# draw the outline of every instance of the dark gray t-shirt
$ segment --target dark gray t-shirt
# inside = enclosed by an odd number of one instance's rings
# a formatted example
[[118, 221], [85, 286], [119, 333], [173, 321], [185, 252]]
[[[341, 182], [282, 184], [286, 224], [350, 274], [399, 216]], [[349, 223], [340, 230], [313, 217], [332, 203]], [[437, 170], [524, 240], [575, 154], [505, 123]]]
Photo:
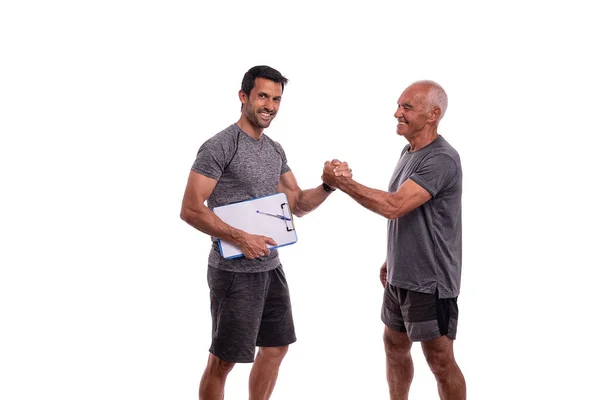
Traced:
[[[197, 154], [192, 170], [210, 178], [217, 180], [218, 182], [212, 194], [207, 200], [207, 205], [210, 209], [232, 203], [270, 195], [277, 193], [277, 187], [280, 175], [290, 171], [285, 154], [281, 146], [264, 134], [257, 141], [241, 130], [237, 124], [233, 124], [209, 139], [201, 146]], [[280, 264], [277, 249], [272, 249], [270, 255], [251, 260], [244, 257], [232, 259], [223, 259], [218, 249], [217, 238], [212, 237], [213, 246], [209, 256], [209, 266], [235, 272], [262, 272], [277, 268]]]
[[432, 198], [421, 206], [401, 217], [388, 222], [388, 248], [387, 252], [388, 280], [394, 286], [424, 293], [434, 294], [437, 290], [441, 298], [457, 297], [460, 289], [462, 253], [461, 201], [462, 189], [462, 172], [459, 154], [443, 137], [439, 136], [432, 143], [423, 148], [409, 153], [409, 144], [404, 148], [389, 185], [389, 192], [395, 192], [409, 178], [429, 192]]

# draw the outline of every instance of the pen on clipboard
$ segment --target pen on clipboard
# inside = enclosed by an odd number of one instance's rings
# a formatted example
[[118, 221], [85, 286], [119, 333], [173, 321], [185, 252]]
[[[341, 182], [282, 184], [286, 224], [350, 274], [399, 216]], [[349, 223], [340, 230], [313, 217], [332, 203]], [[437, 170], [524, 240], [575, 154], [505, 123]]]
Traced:
[[287, 221], [291, 221], [291, 218], [289, 218], [283, 215], [267, 213], [257, 210], [256, 212], [260, 214], [269, 216], [277, 218], [283, 220]]

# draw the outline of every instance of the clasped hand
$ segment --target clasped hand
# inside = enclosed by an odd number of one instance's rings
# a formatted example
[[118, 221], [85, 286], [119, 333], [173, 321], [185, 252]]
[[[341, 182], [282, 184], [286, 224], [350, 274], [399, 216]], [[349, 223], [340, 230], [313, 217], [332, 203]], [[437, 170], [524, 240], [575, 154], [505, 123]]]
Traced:
[[352, 169], [349, 167], [347, 162], [342, 162], [336, 158], [331, 161], [326, 161], [324, 165], [322, 180], [328, 185], [333, 188], [337, 188], [341, 179], [348, 179], [352, 178]]

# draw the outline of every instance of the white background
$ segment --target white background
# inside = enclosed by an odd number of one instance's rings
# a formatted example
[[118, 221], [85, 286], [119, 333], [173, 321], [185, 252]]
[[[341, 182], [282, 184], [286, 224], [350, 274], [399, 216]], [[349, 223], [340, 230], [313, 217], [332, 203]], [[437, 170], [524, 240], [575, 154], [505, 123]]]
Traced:
[[[7, 1], [0, 6], [0, 219], [0, 399], [195, 399], [210, 340], [210, 320], [205, 268], [210, 239], [179, 220], [180, 204], [188, 173], [200, 143], [239, 118], [238, 90], [245, 70], [260, 63], [275, 67], [289, 78], [280, 112], [267, 133], [284, 146], [292, 169], [303, 189], [318, 185], [324, 160], [337, 157], [350, 163], [357, 181], [384, 190], [405, 140], [395, 135], [394, 109], [401, 91], [416, 79], [434, 79], [449, 93], [449, 109], [438, 130], [461, 154], [464, 173], [463, 217], [464, 243], [463, 276], [456, 357], [465, 375], [470, 399], [597, 399], [598, 313], [598, 139], [598, 17], [584, 1], [423, 2], [419, 1], [318, 2], [144, 1]], [[382, 292], [377, 272], [385, 256], [385, 221], [337, 191], [314, 213], [296, 221], [299, 242], [280, 251], [291, 289], [298, 337], [283, 364], [273, 399], [385, 399], [387, 393], [379, 311]], [[436, 399], [435, 383], [417, 344], [413, 349], [415, 368], [411, 399]], [[227, 399], [246, 399], [249, 365], [237, 365], [226, 386]]]

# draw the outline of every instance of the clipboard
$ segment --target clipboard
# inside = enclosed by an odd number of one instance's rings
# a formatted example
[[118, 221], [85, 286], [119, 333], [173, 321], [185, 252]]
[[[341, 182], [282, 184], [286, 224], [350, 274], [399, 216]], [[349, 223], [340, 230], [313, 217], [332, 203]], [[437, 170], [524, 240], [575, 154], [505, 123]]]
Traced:
[[[236, 228], [252, 234], [267, 236], [273, 238], [277, 244], [276, 246], [267, 245], [269, 249], [281, 247], [296, 243], [297, 237], [292, 214], [285, 193], [276, 194], [216, 207], [212, 210], [218, 217], [226, 223]], [[243, 257], [241, 250], [230, 242], [218, 239], [219, 250], [222, 256], [227, 259]]]

